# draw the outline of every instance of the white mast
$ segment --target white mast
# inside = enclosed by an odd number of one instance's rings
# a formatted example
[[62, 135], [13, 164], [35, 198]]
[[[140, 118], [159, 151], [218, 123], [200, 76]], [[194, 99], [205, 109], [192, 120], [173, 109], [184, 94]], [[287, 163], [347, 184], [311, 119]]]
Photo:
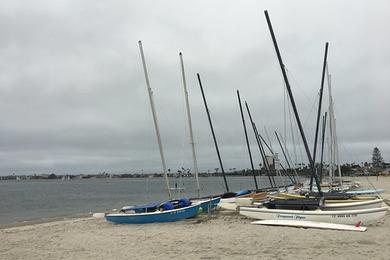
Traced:
[[331, 182], [333, 182], [334, 170], [334, 145], [333, 122], [333, 108], [332, 104], [331, 87], [331, 77], [328, 70], [328, 67], [326, 67], [327, 71], [327, 77], [329, 96], [329, 133], [330, 131], [329, 138], [329, 176], [331, 180]]
[[331, 165], [332, 175], [333, 178], [334, 169], [333, 166], [336, 162], [337, 159], [337, 167], [339, 174], [340, 184], [342, 188], [342, 175], [339, 157], [338, 144], [337, 140], [336, 127], [336, 120], [334, 114], [334, 106], [332, 94], [331, 89], [331, 76], [329, 72], [327, 67], [328, 82], [329, 94], [329, 107], [330, 119], [329, 121], [330, 125], [331, 149], [331, 159], [332, 167]]
[[143, 66], [146, 84], [149, 96], [150, 103], [153, 117], [156, 134], [159, 147], [160, 155], [162, 163], [163, 170], [166, 182], [169, 199], [171, 199], [171, 194], [170, 190], [168, 177], [166, 167], [165, 159], [163, 151], [163, 148], [160, 135], [157, 118], [153, 99], [153, 94], [152, 90], [150, 86], [147, 69], [143, 50], [141, 41], [139, 41], [139, 47], [141, 55]]
[[184, 92], [185, 96], [186, 104], [187, 115], [189, 128], [190, 138], [190, 142], [192, 150], [192, 154], [194, 170], [197, 184], [197, 187], [198, 197], [200, 197], [200, 189], [198, 168], [196, 156], [194, 139], [193, 136], [192, 124], [191, 117], [189, 102], [188, 93], [187, 88], [185, 75], [184, 64], [183, 59], [181, 51], [179, 54], [180, 58], [182, 75]]
[[336, 121], [334, 118], [334, 129], [335, 137], [334, 135], [335, 144], [337, 164], [339, 174], [340, 186], [343, 191], [343, 184], [341, 168], [340, 163], [339, 155], [338, 142], [336, 132]]

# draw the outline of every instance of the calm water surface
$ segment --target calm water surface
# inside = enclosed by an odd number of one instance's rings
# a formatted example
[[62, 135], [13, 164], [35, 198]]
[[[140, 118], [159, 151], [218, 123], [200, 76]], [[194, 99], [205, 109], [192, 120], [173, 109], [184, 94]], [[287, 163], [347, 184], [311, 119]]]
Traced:
[[[12, 181], [0, 181], [0, 225], [17, 223], [23, 221], [84, 214], [91, 212], [99, 212], [128, 205], [164, 200], [168, 198], [165, 188], [165, 182], [163, 178], [146, 178], [110, 179], [75, 179], [67, 181], [57, 180], [34, 180]], [[202, 177], [200, 180], [202, 190], [201, 195], [206, 196], [212, 194], [219, 194], [224, 192], [224, 185], [221, 177]], [[176, 182], [179, 187], [185, 187], [185, 191], [180, 194], [174, 193], [175, 197], [183, 196], [192, 197], [196, 197], [196, 186], [194, 178], [183, 178], [182, 180], [175, 178], [170, 180], [170, 185], [175, 186]], [[231, 191], [237, 191], [243, 189], [254, 189], [253, 178], [249, 176], [233, 177], [228, 176], [228, 181]], [[261, 177], [257, 179], [262, 187], [269, 186], [267, 177]], [[282, 185], [287, 183], [283, 180], [279, 180]]]

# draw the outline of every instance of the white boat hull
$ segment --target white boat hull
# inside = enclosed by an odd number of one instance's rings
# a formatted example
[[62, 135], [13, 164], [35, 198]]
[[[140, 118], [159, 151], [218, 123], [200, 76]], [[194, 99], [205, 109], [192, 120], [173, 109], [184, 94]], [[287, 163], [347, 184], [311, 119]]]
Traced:
[[235, 199], [235, 201], [236, 205], [241, 206], [251, 206], [253, 203], [254, 199], [250, 197], [239, 198], [239, 197]]
[[320, 208], [325, 211], [338, 210], [355, 210], [366, 209], [379, 208], [383, 206], [384, 206], [383, 199], [377, 199], [373, 200], [361, 201], [356, 201], [344, 203], [326, 203]]
[[232, 202], [227, 201], [227, 202], [222, 199], [221, 200], [218, 204], [218, 208], [225, 210], [236, 211], [237, 209], [237, 205], [234, 201]]
[[253, 224], [260, 225], [281, 226], [293, 227], [302, 228], [308, 228], [325, 229], [332, 230], [351, 231], [355, 231], [362, 232], [366, 231], [367, 227], [349, 225], [339, 224], [329, 223], [319, 222], [307, 221], [285, 220], [261, 220], [259, 221], [255, 221], [250, 223]]
[[368, 224], [376, 222], [384, 217], [385, 217], [388, 207], [370, 209], [352, 210], [325, 211], [321, 210], [305, 210], [285, 210], [261, 208], [247, 207], [239, 207], [239, 213], [250, 218], [258, 219], [273, 220], [289, 220], [310, 221], [343, 224], [355, 225], [358, 223]]

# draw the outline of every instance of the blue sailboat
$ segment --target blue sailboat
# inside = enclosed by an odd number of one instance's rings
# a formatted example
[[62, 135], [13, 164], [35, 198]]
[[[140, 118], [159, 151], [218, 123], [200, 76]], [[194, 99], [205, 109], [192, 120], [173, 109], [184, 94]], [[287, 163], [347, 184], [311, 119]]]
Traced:
[[202, 212], [207, 212], [212, 209], [216, 208], [219, 203], [221, 199], [222, 198], [218, 196], [218, 197], [209, 198], [205, 199], [201, 199], [193, 200], [193, 202], [201, 203], [200, 204], [200, 206], [202, 210]]
[[[138, 224], [161, 222], [170, 222], [193, 217], [198, 214], [201, 207], [201, 203], [192, 203], [188, 198], [181, 198], [183, 199], [166, 201], [161, 203], [154, 203], [138, 206], [123, 207], [120, 213], [114, 213], [106, 214], [105, 217], [107, 221], [115, 223]], [[169, 199], [171, 199], [171, 189], [170, 189], [163, 149], [159, 131], [158, 123], [153, 98], [153, 93], [150, 86], [146, 64], [141, 41], [139, 41], [139, 46], [144, 72], [147, 90], [149, 95], [149, 99], [151, 107], [154, 123], [160, 154]]]
[[182, 198], [178, 200], [172, 200], [164, 202], [159, 202], [151, 203], [143, 205], [123, 207], [120, 213], [116, 213], [108, 214], [105, 217], [107, 221], [120, 224], [143, 224], [161, 222], [172, 222], [193, 217], [201, 212], [201, 203], [192, 203], [186, 198]]

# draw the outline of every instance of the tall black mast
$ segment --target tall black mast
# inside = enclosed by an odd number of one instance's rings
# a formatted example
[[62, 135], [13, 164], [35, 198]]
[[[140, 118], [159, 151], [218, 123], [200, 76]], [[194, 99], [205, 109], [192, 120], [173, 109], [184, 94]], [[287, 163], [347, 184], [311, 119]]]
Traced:
[[[316, 154], [318, 137], [319, 127], [321, 110], [323, 93], [324, 84], [326, 67], [327, 61], [328, 46], [329, 44], [330, 43], [326, 42], [325, 47], [325, 52], [324, 57], [322, 74], [320, 91], [319, 96], [320, 94], [319, 100], [318, 111], [317, 115], [316, 128], [314, 145], [313, 150], [313, 161], [315, 165]], [[312, 174], [310, 181], [310, 190], [312, 190], [313, 182], [313, 176]]]
[[209, 122], [216, 150], [218, 157], [219, 162], [224, 181], [225, 187], [227, 192], [229, 192], [229, 189], [226, 178], [225, 173], [222, 162], [218, 146], [214, 131], [210, 115], [203, 89], [199, 73], [197, 73], [197, 76], [203, 99]]
[[271, 185], [271, 187], [274, 187], [274, 183], [272, 182], [275, 182], [272, 175], [272, 179], [271, 180], [271, 176], [268, 163], [260, 138], [255, 124], [252, 119], [248, 104], [245, 101], [245, 105], [250, 119], [251, 123], [255, 136], [260, 152], [263, 161], [263, 165], [265, 166], [269, 181]]
[[322, 134], [322, 142], [321, 151], [320, 168], [320, 180], [322, 183], [322, 179], [323, 171], [322, 173], [323, 167], [323, 160], [324, 144], [326, 128], [326, 125], [327, 113], [326, 111], [323, 117]]
[[240, 110], [242, 120], [245, 136], [248, 152], [251, 165], [252, 171], [253, 176], [256, 189], [257, 190], [258, 190], [258, 186], [256, 176], [254, 167], [252, 157], [250, 146], [248, 138], [247, 132], [244, 115], [243, 112], [241, 101], [240, 97], [239, 90], [237, 90], [237, 94]]
[[312, 172], [312, 176], [314, 176], [318, 190], [320, 196], [322, 196], [322, 193], [319, 180], [314, 167], [314, 162], [311, 156], [310, 152], [304, 132], [298, 113], [293, 96], [288, 79], [283, 62], [281, 56], [276, 40], [273, 30], [271, 22], [267, 10], [264, 11], [266, 18], [267, 22], [270, 32], [275, 49], [278, 59], [282, 72], [285, 83], [289, 96], [290, 100], [295, 116], [300, 132], [304, 145], [305, 149], [310, 165], [311, 170]]

